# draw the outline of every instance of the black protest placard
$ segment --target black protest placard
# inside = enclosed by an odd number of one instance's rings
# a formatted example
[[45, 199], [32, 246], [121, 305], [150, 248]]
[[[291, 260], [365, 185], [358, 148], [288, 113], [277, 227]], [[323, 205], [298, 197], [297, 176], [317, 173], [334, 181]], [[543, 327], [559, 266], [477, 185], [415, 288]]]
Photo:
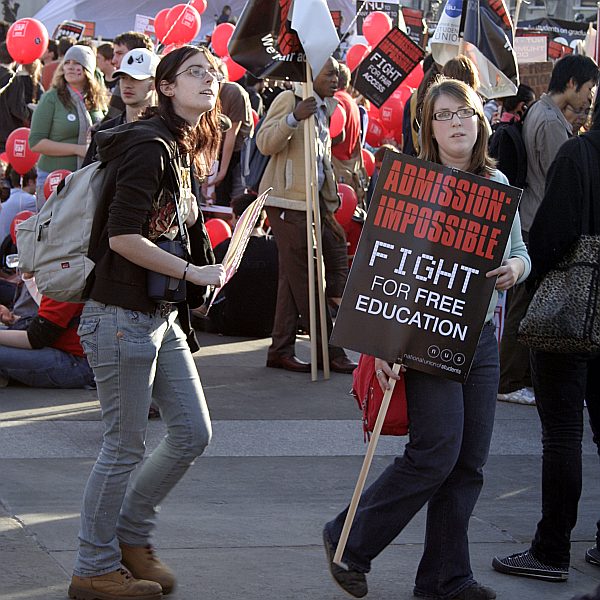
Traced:
[[425, 40], [425, 35], [424, 14], [422, 10], [402, 7], [402, 13], [406, 27], [407, 33], [412, 40], [418, 45], [422, 47], [426, 47]]
[[357, 0], [356, 5], [356, 26], [358, 35], [363, 35], [363, 22], [368, 15], [373, 12], [382, 12], [386, 14], [390, 17], [393, 26], [397, 26], [399, 23], [399, 15], [401, 10], [399, 0], [385, 2]]
[[288, 79], [294, 81], [306, 81], [306, 57], [297, 34], [290, 26], [292, 0], [248, 0], [235, 28], [228, 45], [230, 55], [233, 60], [244, 67], [257, 78]]
[[391, 30], [359, 65], [352, 77], [352, 84], [354, 88], [375, 104], [379, 108], [392, 94], [407, 76], [423, 58], [424, 50], [412, 41], [409, 36], [396, 27]]
[[332, 333], [331, 343], [393, 362], [401, 360], [410, 368], [462, 382], [466, 380], [495, 285], [495, 278], [486, 278], [485, 274], [501, 265], [522, 191], [486, 178], [408, 156], [388, 152], [385, 157]]

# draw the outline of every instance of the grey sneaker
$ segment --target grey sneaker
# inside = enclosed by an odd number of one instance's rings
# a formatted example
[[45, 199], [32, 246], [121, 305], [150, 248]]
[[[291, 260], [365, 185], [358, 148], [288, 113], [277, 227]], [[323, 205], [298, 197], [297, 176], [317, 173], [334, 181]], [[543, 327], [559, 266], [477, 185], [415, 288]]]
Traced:
[[568, 567], [562, 567], [554, 566], [543, 563], [533, 556], [530, 550], [515, 554], [502, 558], [498, 557], [494, 557], [492, 564], [493, 568], [497, 571], [505, 574], [523, 576], [554, 582], [567, 581], [568, 577]]
[[526, 388], [528, 387], [508, 393], [504, 394], [498, 393], [496, 398], [500, 401], [529, 405], [536, 405], [535, 396], [532, 388]]
[[365, 574], [361, 572], [350, 569], [344, 568], [333, 562], [335, 551], [335, 547], [329, 536], [328, 532], [325, 528], [323, 531], [323, 541], [330, 572], [336, 584], [347, 594], [355, 598], [361, 598], [367, 595], [368, 588]]
[[597, 546], [590, 548], [586, 551], [585, 558], [586, 562], [596, 566], [600, 566], [600, 551]]

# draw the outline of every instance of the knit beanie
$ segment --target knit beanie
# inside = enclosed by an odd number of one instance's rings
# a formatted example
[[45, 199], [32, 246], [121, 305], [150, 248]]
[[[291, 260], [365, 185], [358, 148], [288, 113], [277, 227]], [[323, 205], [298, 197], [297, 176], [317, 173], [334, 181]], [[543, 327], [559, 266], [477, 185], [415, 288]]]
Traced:
[[80, 65], [92, 75], [94, 75], [96, 64], [96, 58], [94, 52], [90, 47], [81, 45], [75, 45], [67, 50], [64, 57], [64, 61], [73, 60], [80, 64]]

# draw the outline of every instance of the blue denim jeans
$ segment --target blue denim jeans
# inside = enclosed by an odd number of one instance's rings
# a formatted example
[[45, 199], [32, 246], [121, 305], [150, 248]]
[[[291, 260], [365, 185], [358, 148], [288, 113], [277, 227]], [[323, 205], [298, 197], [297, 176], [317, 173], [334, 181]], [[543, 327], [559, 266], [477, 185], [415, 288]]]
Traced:
[[[81, 316], [79, 330], [82, 343], [95, 374], [105, 431], [101, 450], [87, 483], [84, 494], [79, 537], [80, 544], [74, 571], [79, 576], [101, 575], [119, 568], [121, 556], [118, 542], [136, 546], [148, 545], [155, 523], [158, 506], [210, 441], [211, 429], [208, 411], [197, 371], [184, 334], [178, 323], [176, 309], [164, 317], [158, 310], [153, 313], [143, 313], [88, 300]], [[168, 432], [159, 445], [137, 470], [135, 477], [130, 481], [133, 470], [142, 462], [150, 403], [152, 399], [158, 405]]]
[[[390, 544], [424, 505], [428, 503], [424, 550], [417, 572], [414, 592], [418, 595], [434, 599], [449, 599], [475, 582], [471, 569], [467, 531], [470, 518], [483, 484], [483, 467], [487, 459], [493, 426], [499, 373], [498, 347], [494, 334], [494, 324], [485, 323], [467, 382], [463, 384], [412, 370], [405, 374], [407, 400], [410, 426], [409, 437], [403, 456], [398, 457], [362, 495], [344, 554], [344, 561], [353, 569], [364, 572], [370, 571], [372, 560]], [[334, 544], [339, 540], [347, 509], [325, 526]]]
[[[594, 440], [600, 451], [600, 357], [532, 351], [532, 373], [537, 409], [541, 420], [543, 453], [542, 468], [542, 517], [538, 524], [531, 550], [538, 559], [550, 565], [568, 567], [570, 560], [570, 537], [577, 520], [578, 506], [582, 488], [582, 444], [584, 420], [584, 399], [587, 405]], [[596, 541], [600, 542], [600, 520], [597, 525]]]
[[22, 349], [4, 346], [0, 346], [0, 377], [15, 380], [28, 386], [42, 388], [84, 388], [94, 386], [94, 375], [85, 357], [75, 356], [57, 349], [49, 347], [38, 349]]

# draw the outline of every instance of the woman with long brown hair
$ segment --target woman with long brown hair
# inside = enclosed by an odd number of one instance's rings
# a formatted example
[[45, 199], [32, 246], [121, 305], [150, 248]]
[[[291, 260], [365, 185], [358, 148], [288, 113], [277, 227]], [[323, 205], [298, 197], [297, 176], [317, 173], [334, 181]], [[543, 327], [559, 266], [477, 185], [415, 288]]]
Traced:
[[[187, 314], [185, 302], [168, 294], [189, 284], [221, 286], [224, 280], [223, 265], [195, 264], [186, 249], [187, 228], [198, 219], [198, 206], [191, 190], [192, 168], [204, 178], [218, 151], [220, 137], [217, 102], [221, 78], [214, 57], [205, 49], [185, 45], [163, 57], [156, 71], [158, 106], [141, 120], [96, 133], [99, 160], [106, 164], [105, 186], [94, 218], [89, 255], [96, 264], [87, 302], [80, 319], [79, 336], [95, 376], [105, 430], [102, 448], [84, 492], [79, 538], [80, 546], [68, 595], [77, 600], [103, 599], [156, 600], [175, 587], [174, 573], [155, 556], [151, 542], [158, 506], [210, 441], [211, 427], [207, 406], [182, 321]], [[133, 483], [129, 477], [144, 456], [148, 409], [153, 399], [168, 429], [164, 439], [139, 468]], [[158, 296], [151, 282], [162, 280], [168, 284]]]
[[88, 146], [91, 126], [103, 118], [106, 112], [106, 101], [104, 88], [99, 84], [94, 75], [96, 62], [93, 50], [87, 46], [75, 45], [66, 52], [63, 62], [57, 67], [51, 88], [43, 94], [33, 114], [29, 138], [29, 143], [32, 150], [39, 153], [37, 189], [38, 207], [44, 202], [43, 186], [49, 172], [59, 169], [74, 171], [81, 167]]
[[[350, 595], [361, 597], [367, 594], [366, 574], [370, 569], [372, 560], [394, 540], [424, 505], [428, 505], [424, 549], [416, 577], [414, 596], [437, 600], [491, 600], [497, 596], [493, 590], [476, 582], [471, 569], [467, 534], [469, 520], [483, 484], [483, 467], [487, 458], [493, 426], [499, 373], [498, 346], [492, 319], [497, 301], [497, 293], [493, 293], [485, 321], [467, 380], [464, 384], [410, 369], [404, 373], [410, 426], [409, 437], [403, 456], [397, 458], [362, 495], [343, 556], [347, 569], [332, 562], [346, 515], [345, 510], [324, 527], [324, 541], [330, 569], [336, 583]], [[422, 114], [420, 158], [505, 183], [507, 178], [495, 168], [494, 162], [487, 153], [488, 130], [481, 101], [472, 88], [459, 81], [442, 78], [432, 85], [425, 97]], [[501, 266], [487, 273], [487, 277], [496, 279], [496, 290], [505, 290], [526, 278], [530, 269], [530, 263], [520, 230], [520, 220], [516, 216]], [[398, 379], [386, 361], [376, 358], [375, 367], [380, 386], [385, 392], [390, 377]]]

